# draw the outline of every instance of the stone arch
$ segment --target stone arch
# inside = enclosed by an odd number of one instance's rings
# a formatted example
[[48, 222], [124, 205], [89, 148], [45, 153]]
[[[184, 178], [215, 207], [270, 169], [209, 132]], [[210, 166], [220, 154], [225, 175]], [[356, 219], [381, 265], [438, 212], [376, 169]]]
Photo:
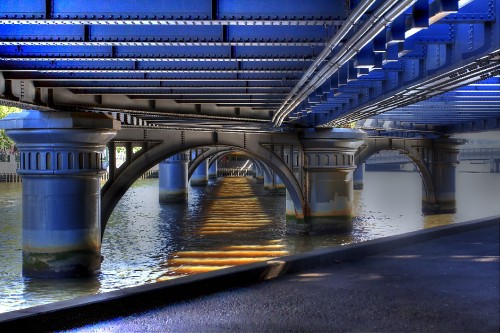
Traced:
[[[226, 146], [215, 146], [211, 147], [203, 147], [207, 149], [203, 153], [198, 155], [195, 159], [190, 162], [188, 173], [188, 180], [199, 165], [206, 159], [211, 159], [209, 165], [212, 165], [216, 159], [223, 157], [223, 156], [232, 152], [244, 152], [234, 147]], [[272, 173], [268, 166], [257, 158], [249, 154], [244, 154], [251, 160], [265, 173], [268, 178], [272, 178]]]
[[255, 162], [262, 171], [263, 175], [264, 173], [266, 177], [270, 178], [272, 177], [271, 172], [269, 168], [266, 164], [261, 162], [262, 161], [256, 160], [255, 161]]
[[[405, 154], [416, 167], [421, 177], [427, 201], [431, 202], [435, 202], [435, 189], [432, 174], [424, 160], [416, 149], [414, 144], [411, 144], [413, 140], [403, 139], [379, 138], [368, 138], [362, 146], [358, 150], [355, 155], [354, 160], [356, 166], [359, 166], [367, 160], [373, 155], [384, 150], [396, 150]], [[422, 143], [421, 140], [416, 140], [412, 143]]]
[[189, 179], [199, 165], [206, 159], [210, 159], [209, 167], [216, 161], [212, 158], [219, 158], [216, 156], [221, 156], [226, 154], [231, 151], [235, 151], [237, 149], [233, 148], [224, 146], [215, 146], [213, 147], [206, 147], [207, 149], [201, 154], [200, 154], [193, 160], [189, 163], [188, 178]]
[[[101, 194], [101, 237], [103, 236], [106, 225], [111, 214], [117, 204], [121, 198], [135, 181], [145, 172], [163, 160], [175, 154], [183, 152], [189, 149], [194, 149], [204, 147], [210, 148], [220, 146], [212, 143], [204, 144], [196, 141], [191, 144], [188, 140], [185, 140], [182, 146], [178, 145], [174, 145], [170, 142], [164, 141], [136, 158], [113, 180], [110, 179], [103, 187]], [[299, 183], [291, 171], [283, 161], [270, 154], [268, 150], [260, 146], [255, 146], [252, 150], [244, 146], [240, 146], [236, 144], [221, 145], [244, 153], [260, 161], [274, 171], [283, 181], [290, 194], [295, 206], [296, 214], [299, 217], [303, 217], [303, 211], [305, 204], [303, 193]]]
[[[215, 146], [213, 147], [205, 147], [207, 148], [203, 153], [198, 155], [189, 165], [188, 177], [189, 179], [198, 166], [206, 159], [210, 159], [209, 167], [213, 164], [215, 160], [220, 158], [232, 152], [242, 152], [234, 147], [222, 146]], [[266, 175], [267, 177], [271, 178], [271, 172], [268, 166], [264, 163], [258, 159], [249, 154], [245, 154], [248, 158], [254, 162]]]

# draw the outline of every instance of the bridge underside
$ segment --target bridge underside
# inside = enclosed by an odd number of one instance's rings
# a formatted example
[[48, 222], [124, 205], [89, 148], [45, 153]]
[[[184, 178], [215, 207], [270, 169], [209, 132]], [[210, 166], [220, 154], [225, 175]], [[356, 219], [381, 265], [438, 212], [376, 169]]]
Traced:
[[380, 0], [248, 1], [212, 0], [152, 2], [150, 6], [132, 0], [72, 3], [60, 0], [8, 1], [0, 3], [0, 103], [19, 106], [25, 109], [121, 112], [125, 124], [132, 114], [135, 123], [154, 125], [168, 124], [237, 127], [243, 122], [255, 123], [246, 130], [254, 128], [289, 127], [345, 126], [362, 119], [373, 118], [382, 123], [396, 122], [399, 130], [411, 130], [425, 125], [444, 131], [462, 130], [471, 122], [490, 122], [499, 118], [500, 30], [498, 20], [500, 5], [498, 0]]

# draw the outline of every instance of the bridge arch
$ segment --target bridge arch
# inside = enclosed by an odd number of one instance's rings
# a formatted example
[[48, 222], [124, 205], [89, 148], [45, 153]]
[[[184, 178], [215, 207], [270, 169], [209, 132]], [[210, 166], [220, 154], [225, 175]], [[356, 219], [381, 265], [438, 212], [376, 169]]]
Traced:
[[209, 166], [213, 164], [215, 160], [224, 155], [233, 151], [238, 151], [234, 147], [220, 146], [215, 146], [211, 147], [202, 147], [206, 149], [204, 152], [198, 155], [194, 159], [190, 161], [188, 171], [188, 179], [190, 179], [192, 175], [199, 165], [206, 159], [210, 159]]
[[[303, 193], [298, 181], [295, 177], [292, 172], [282, 160], [274, 157], [267, 149], [259, 145], [254, 146], [250, 149], [237, 143], [220, 145], [212, 143], [202, 143], [198, 141], [191, 143], [185, 140], [182, 145], [176, 145], [166, 141], [163, 142], [143, 153], [132, 161], [114, 180], [109, 180], [103, 187], [101, 194], [101, 237], [103, 236], [109, 217], [121, 198], [135, 181], [145, 172], [163, 160], [171, 156], [185, 151], [191, 149], [204, 148], [202, 147], [210, 148], [204, 154], [210, 151], [214, 152], [213, 148], [219, 147], [220, 151], [226, 148], [226, 152], [230, 150], [236, 150], [243, 153], [253, 159], [259, 161], [275, 172], [282, 180], [289, 192], [294, 204], [297, 216], [303, 216], [303, 210], [305, 206]], [[196, 163], [200, 164], [203, 160], [200, 155], [200, 160]], [[205, 158], [210, 156], [209, 152]]]
[[421, 177], [424, 188], [426, 199], [429, 202], [435, 202], [435, 188], [432, 174], [426, 162], [416, 148], [422, 143], [422, 140], [395, 139], [389, 138], [367, 138], [362, 146], [357, 151], [354, 158], [356, 167], [360, 167], [364, 163], [372, 156], [377, 153], [384, 150], [396, 150], [405, 154], [417, 169]]
[[237, 149], [233, 147], [223, 146], [216, 146], [212, 147], [206, 147], [204, 152], [196, 156], [196, 158], [189, 163], [188, 176], [189, 179], [198, 166], [206, 159], [210, 159], [209, 165], [211, 166], [215, 161], [215, 160], [233, 152], [238, 152], [242, 153], [247, 157], [261, 169], [263, 173], [265, 173], [268, 178], [271, 178], [271, 172], [267, 165], [258, 159]]

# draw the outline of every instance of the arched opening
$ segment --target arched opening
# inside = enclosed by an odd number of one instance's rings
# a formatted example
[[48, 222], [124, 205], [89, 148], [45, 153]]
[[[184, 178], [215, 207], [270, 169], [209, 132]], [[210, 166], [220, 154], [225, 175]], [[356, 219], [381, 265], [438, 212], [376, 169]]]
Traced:
[[[114, 179], [106, 183], [103, 187], [101, 193], [102, 201], [101, 222], [103, 234], [109, 217], [115, 206], [128, 189], [141, 175], [152, 167], [168, 157], [190, 149], [201, 148], [197, 145], [180, 147], [173, 147], [168, 143], [163, 143], [148, 151], [148, 154], [144, 154], [136, 158]], [[233, 146], [226, 146], [209, 145], [201, 147], [217, 147], [216, 152], [229, 149], [236, 150], [253, 158], [260, 161], [266, 165], [282, 179], [290, 194], [291, 200], [293, 201], [297, 217], [303, 218], [303, 213], [304, 201], [302, 192], [296, 179], [292, 173], [283, 161], [275, 159], [271, 161], [269, 158], [269, 152], [263, 148], [257, 152], [249, 150], [243, 147]], [[200, 160], [201, 159], [203, 154], [200, 154]]]
[[354, 198], [355, 215], [357, 216], [359, 223], [367, 223], [374, 232], [379, 228], [388, 228], [398, 232], [406, 232], [420, 229], [422, 222], [423, 200], [433, 195], [432, 179], [428, 169], [422, 159], [410, 149], [406, 150], [389, 147], [383, 149], [371, 150], [355, 157], [357, 168], [353, 174], [355, 189], [362, 189], [362, 191], [355, 191]]
[[[270, 165], [264, 161], [260, 159], [250, 152], [232, 147], [223, 147], [217, 146], [215, 147], [211, 147], [201, 154], [200, 154], [190, 163], [189, 172], [189, 177], [202, 161], [206, 159], [210, 159], [210, 163], [214, 163], [214, 161], [223, 158], [227, 155], [234, 155], [235, 157], [236, 166], [235, 170], [228, 170], [228, 174], [238, 175], [244, 174], [241, 169], [245, 167], [247, 161], [251, 161], [262, 173], [262, 181], [267, 192], [273, 194], [278, 194], [287, 195], [287, 216], [291, 215], [296, 216], [300, 219], [303, 219], [302, 202], [299, 208], [297, 208], [296, 198], [293, 193], [294, 189], [290, 190], [286, 184], [288, 182], [282, 179], [283, 176]], [[292, 174], [292, 179], [296, 180], [294, 176]], [[237, 165], [239, 161], [241, 165]]]
[[[354, 159], [355, 164], [359, 169], [372, 156], [382, 151], [395, 151], [397, 155], [401, 158], [404, 156], [412, 162], [419, 174], [423, 185], [423, 200], [427, 202], [435, 202], [435, 192], [433, 180], [431, 173], [425, 161], [419, 152], [407, 144], [405, 140], [393, 140], [388, 138], [384, 138], [380, 140], [367, 141], [368, 144], [363, 147], [355, 154]], [[390, 154], [388, 158], [392, 158]]]
[[254, 163], [253, 159], [248, 156], [237, 151], [231, 151], [220, 156], [214, 157], [217, 161], [218, 168], [219, 172], [222, 176], [233, 176], [238, 177], [253, 176], [253, 167]]
[[[152, 238], [155, 244], [167, 243], [161, 238], [165, 235], [186, 239], [184, 245], [174, 242], [163, 248], [150, 249], [147, 245], [141, 246], [132, 258], [123, 258], [107, 257], [104, 263], [121, 262], [135, 262], [147, 257], [158, 258], [159, 272], [167, 267], [167, 273], [156, 279], [167, 279], [178, 274], [189, 274], [241, 263], [249, 263], [287, 254], [285, 247], [282, 243], [285, 230], [284, 215], [275, 214], [274, 204], [278, 201], [283, 212], [283, 198], [258, 197], [249, 195], [243, 182], [237, 182], [243, 178], [234, 177], [231, 186], [239, 186], [229, 191], [221, 190], [217, 197], [213, 196], [221, 187], [217, 186], [210, 186], [204, 189], [206, 195], [209, 200], [204, 200], [205, 208], [199, 210], [199, 200], [190, 200], [186, 205], [158, 205], [157, 191], [152, 194], [144, 194], [141, 189], [134, 186], [124, 195], [125, 203], [128, 197], [139, 198], [146, 208], [145, 218], [137, 212], [143, 211], [143, 207], [129, 202], [128, 206], [120, 203], [113, 216], [103, 240], [103, 256], [107, 255], [109, 247], [113, 247], [113, 253], [123, 253], [115, 249], [122, 242], [130, 242], [130, 235], [141, 235], [149, 245]], [[138, 166], [146, 170], [153, 162], [138, 164], [143, 158], [139, 157], [117, 177], [117, 181], [125, 181], [127, 173], [137, 176], [140, 172]], [[212, 149], [212, 153], [205, 156], [213, 161], [238, 148], [229, 146], [224, 150], [220, 147], [208, 146], [206, 150]], [[131, 225], [116, 227], [116, 215], [124, 220], [124, 214], [133, 214]], [[242, 150], [243, 156], [262, 166], [267, 165], [255, 154]], [[239, 202], [247, 203], [252, 212], [244, 213], [233, 205]], [[154, 163], [183, 152], [176, 150], [159, 156]], [[209, 239], [218, 239], [218, 243], [210, 243], [207, 248], [200, 249], [201, 244]], [[266, 210], [252, 209], [262, 201], [267, 202]], [[264, 211], [268, 215], [279, 216], [279, 224], [265, 216]], [[163, 220], [153, 224], [148, 222], [156, 215]], [[235, 258], [235, 249], [244, 254]], [[246, 237], [253, 232], [254, 238]], [[113, 183], [107, 188], [113, 190]], [[250, 179], [254, 186], [259, 186]], [[268, 233], [271, 229], [275, 233]], [[208, 257], [211, 253], [215, 257]], [[236, 213], [236, 219], [232, 218]], [[122, 230], [121, 234], [116, 230]]]

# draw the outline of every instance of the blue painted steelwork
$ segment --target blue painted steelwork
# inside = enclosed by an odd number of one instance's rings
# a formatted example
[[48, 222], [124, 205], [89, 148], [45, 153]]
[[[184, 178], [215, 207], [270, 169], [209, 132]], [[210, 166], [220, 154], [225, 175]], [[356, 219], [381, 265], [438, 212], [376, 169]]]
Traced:
[[[457, 133], [461, 132], [495, 130], [500, 129], [500, 76], [495, 76], [422, 101], [409, 106], [394, 109], [370, 119], [358, 121], [356, 125], [368, 131], [375, 131], [380, 135], [403, 136], [408, 137], [413, 133], [419, 136], [434, 137], [438, 133]], [[403, 131], [404, 133], [395, 134], [399, 131]]]
[[[202, 0], [193, 1], [177, 0], [167, 2], [122, 0], [71, 2], [60, 0], [39, 0], [29, 1], [5, 0], [0, 3], [0, 103], [44, 110], [120, 111], [144, 119], [154, 118], [156, 123], [167, 123], [180, 118], [231, 121], [247, 121], [293, 127], [344, 126], [360, 119], [373, 118], [385, 121], [424, 123], [434, 126], [457, 124], [466, 121], [498, 117], [493, 107], [484, 106], [462, 110], [456, 103], [447, 103], [449, 98], [473, 103], [475, 98], [464, 97], [458, 88], [500, 75], [500, 0], [313, 0], [309, 1], [277, 0], [260, 1]], [[407, 118], [408, 111], [414, 118]]]

